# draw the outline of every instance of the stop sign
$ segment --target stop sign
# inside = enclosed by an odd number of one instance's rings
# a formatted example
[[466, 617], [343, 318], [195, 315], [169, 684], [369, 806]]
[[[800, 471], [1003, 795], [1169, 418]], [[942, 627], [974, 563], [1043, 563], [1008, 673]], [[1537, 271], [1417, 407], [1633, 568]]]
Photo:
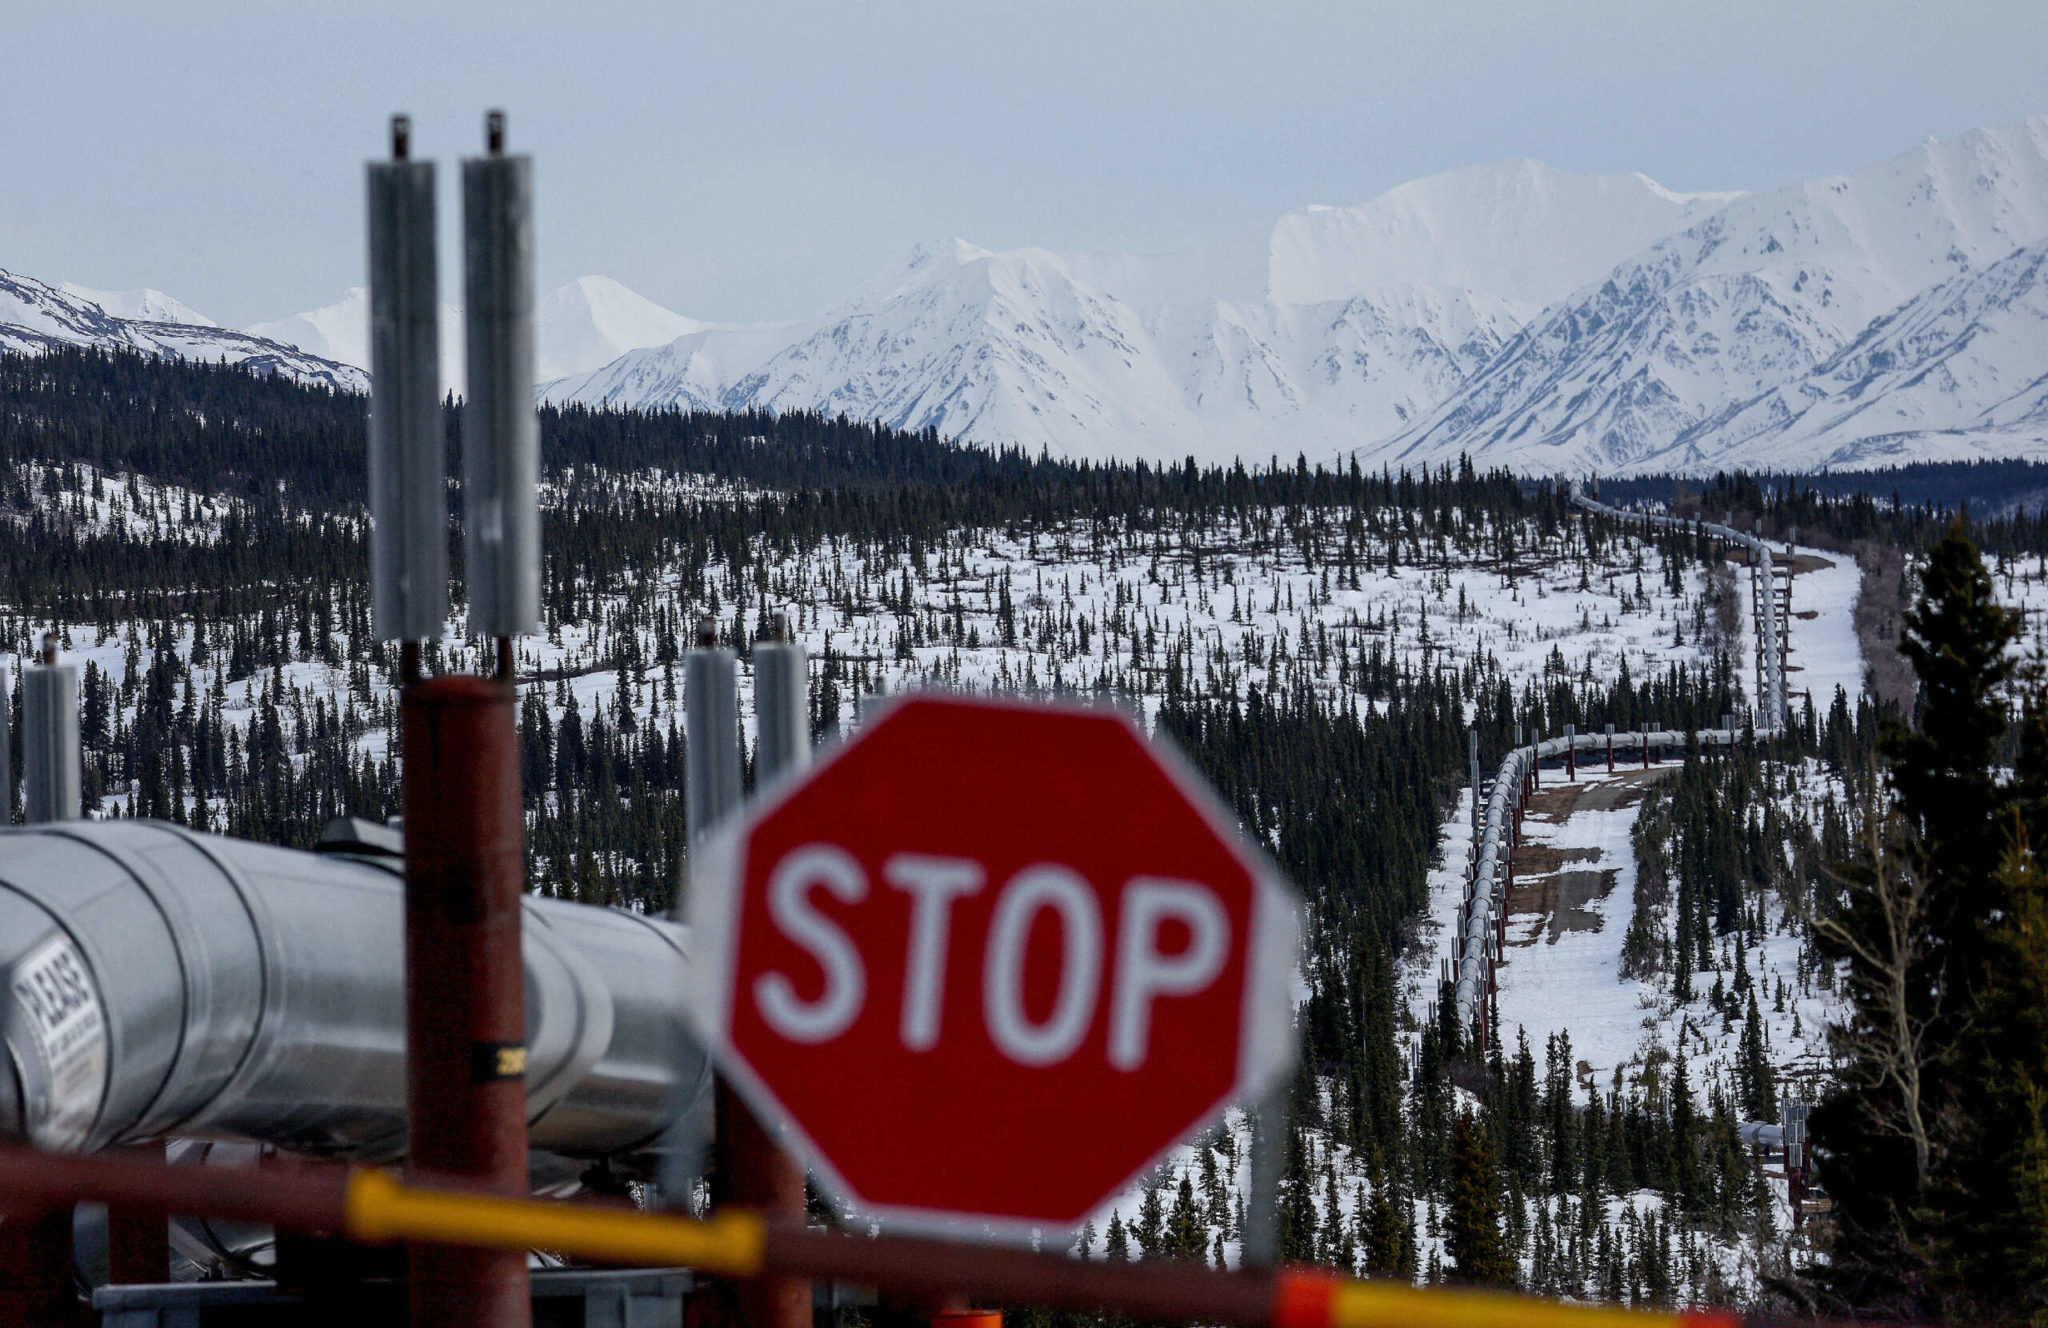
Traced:
[[896, 703], [824, 761], [712, 836], [697, 856], [691, 887], [700, 1028], [727, 1075], [823, 1177], [862, 1211], [928, 1223], [972, 1218], [997, 1227], [1072, 1226], [1228, 1101], [1252, 1095], [1291, 1066], [1296, 897], [1263, 856], [1240, 843], [1229, 815], [1176, 757], [1156, 747], [1120, 712], [923, 694]]

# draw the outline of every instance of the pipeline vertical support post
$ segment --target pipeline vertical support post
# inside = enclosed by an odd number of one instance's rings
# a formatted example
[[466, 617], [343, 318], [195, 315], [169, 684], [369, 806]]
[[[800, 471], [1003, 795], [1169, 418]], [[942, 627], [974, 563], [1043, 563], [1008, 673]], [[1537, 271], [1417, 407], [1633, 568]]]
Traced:
[[1250, 1151], [1250, 1189], [1244, 1226], [1241, 1263], [1246, 1268], [1273, 1268], [1279, 1266], [1279, 1226], [1280, 1175], [1285, 1166], [1289, 1115], [1288, 1085], [1281, 1084], [1270, 1089], [1256, 1104]]
[[[403, 697], [404, 804], [406, 870], [408, 1166], [419, 1173], [463, 1177], [505, 1194], [529, 1193], [526, 1113], [524, 977], [521, 943], [524, 871], [515, 688], [510, 678], [449, 675], [411, 683]], [[416, 1244], [408, 1249], [411, 1323], [480, 1328], [523, 1328], [531, 1322], [529, 1277], [524, 1253]]]
[[0, 668], [0, 826], [11, 824], [13, 817], [14, 793], [15, 785], [12, 759], [11, 706], [10, 699], [13, 692], [13, 673], [11, 669]]
[[1576, 739], [1575, 726], [1567, 724], [1564, 729], [1567, 778], [1567, 782], [1576, 782]]
[[74, 1271], [73, 1208], [63, 1204], [46, 1212], [11, 1216], [0, 1222], [0, 1328], [81, 1328], [94, 1321], [79, 1300]]
[[534, 259], [530, 157], [504, 155], [504, 114], [493, 110], [486, 119], [486, 156], [463, 161], [467, 367], [467, 403], [463, 412], [464, 530], [470, 632], [479, 637], [505, 639], [539, 630], [538, 418], [535, 406]]
[[809, 762], [810, 749], [807, 656], [803, 645], [790, 641], [786, 614], [776, 613], [772, 632], [756, 643], [753, 650], [757, 728], [756, 767], [757, 785], [764, 786], [798, 771]]
[[[786, 617], [776, 614], [770, 640], [756, 643], [753, 652], [757, 730], [755, 774], [758, 789], [798, 773], [809, 761], [807, 660], [803, 646], [789, 641]], [[716, 1098], [722, 1198], [725, 1203], [801, 1216], [806, 1200], [804, 1170], [725, 1081], [720, 1081]], [[808, 1328], [812, 1320], [810, 1284], [796, 1279], [752, 1279], [735, 1288], [745, 1328]]]
[[[159, 1284], [171, 1281], [169, 1224], [163, 1215], [110, 1206], [107, 1215], [108, 1281], [117, 1285]], [[166, 1145], [160, 1143], [152, 1145], [136, 1145], [119, 1151], [160, 1162], [166, 1159]]]
[[696, 623], [696, 647], [685, 656], [684, 681], [686, 776], [686, 831], [693, 848], [716, 824], [737, 809], [741, 799], [743, 780], [737, 692], [737, 664], [732, 651], [717, 647], [717, 624], [707, 616]]
[[446, 457], [441, 411], [434, 163], [409, 160], [409, 120], [399, 115], [392, 122], [392, 160], [367, 165], [369, 346], [372, 378], [369, 456], [369, 495], [372, 525], [372, 606], [375, 635], [381, 641], [437, 639], [445, 633], [448, 599]]
[[25, 670], [23, 680], [24, 821], [33, 824], [76, 819], [82, 814], [81, 760], [79, 726], [79, 675], [76, 666], [58, 663], [56, 635], [44, 635], [41, 662]]
[[[743, 775], [737, 692], [737, 664], [732, 652], [718, 648], [718, 623], [708, 615], [698, 617], [693, 628], [694, 647], [684, 655], [685, 824], [687, 844], [692, 854], [717, 822], [737, 808], [742, 797]], [[723, 1110], [718, 1105], [724, 1090], [721, 1082], [713, 1095], [712, 1119], [686, 1118], [681, 1109], [695, 1094], [681, 1089], [661, 1156], [662, 1168], [658, 1183], [666, 1204], [677, 1211], [692, 1211], [698, 1184], [704, 1179]], [[672, 914], [679, 919], [685, 916], [688, 901], [680, 890]]]
[[[537, 560], [537, 538], [510, 552], [508, 534], [536, 524], [531, 491], [504, 481], [504, 453], [521, 449], [532, 466], [530, 239], [507, 246], [497, 224], [511, 214], [515, 233], [526, 223], [518, 210], [488, 198], [495, 216], [470, 208], [466, 270], [471, 305], [471, 404], [464, 442], [474, 489], [465, 496], [473, 575], [485, 574], [472, 597], [472, 623], [497, 640], [496, 675], [420, 678], [420, 642], [447, 634], [446, 450], [441, 415], [434, 166], [410, 160], [408, 120], [392, 121], [392, 160], [367, 166], [372, 401], [369, 456], [374, 634], [400, 645], [405, 866], [407, 1166], [416, 1173], [459, 1177], [507, 1196], [529, 1193], [525, 1068], [525, 979], [521, 941], [525, 853], [510, 637], [532, 629], [532, 617], [498, 582], [520, 579], [522, 557]], [[524, 1328], [531, 1323], [530, 1285], [524, 1253], [415, 1243], [408, 1251], [409, 1322], [457, 1328]], [[517, 286], [522, 264], [529, 293], [525, 356], [500, 286]]]
[[1608, 723], [1605, 730], [1606, 744], [1606, 761], [1608, 773], [1613, 774], [1615, 769], [1614, 746], [1615, 728], [1614, 724]]
[[[691, 848], [740, 807], [743, 791], [736, 660], [732, 651], [718, 647], [716, 621], [706, 616], [698, 620], [696, 648], [685, 657], [686, 814]], [[714, 1092], [712, 1203], [800, 1214], [805, 1202], [805, 1173], [722, 1075]], [[808, 712], [799, 647], [796, 656], [769, 664], [768, 696], [763, 698], [757, 653], [757, 702], [775, 708], [779, 718], [767, 721], [757, 752], [769, 768], [757, 764], [757, 776], [767, 780], [798, 767], [808, 754], [807, 742], [798, 751], [790, 719]], [[723, 1328], [810, 1328], [810, 1287], [800, 1280], [762, 1278], [734, 1284], [731, 1305], [737, 1321]], [[713, 1323], [722, 1323], [723, 1316], [713, 1309]]]
[[1468, 745], [1472, 792], [1471, 799], [1471, 819], [1473, 840], [1477, 843], [1481, 828], [1481, 771], [1476, 724], [1468, 730]]

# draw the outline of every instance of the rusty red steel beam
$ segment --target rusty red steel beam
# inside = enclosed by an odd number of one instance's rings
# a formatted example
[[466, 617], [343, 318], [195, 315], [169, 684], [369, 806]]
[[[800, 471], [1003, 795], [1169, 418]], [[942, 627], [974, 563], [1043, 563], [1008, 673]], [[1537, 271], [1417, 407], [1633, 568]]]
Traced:
[[613, 1204], [512, 1198], [474, 1183], [440, 1180], [402, 1182], [387, 1172], [306, 1163], [257, 1171], [184, 1166], [133, 1157], [56, 1155], [0, 1144], [0, 1209], [14, 1223], [88, 1200], [122, 1205], [133, 1211], [237, 1218], [370, 1243], [461, 1244], [520, 1252], [535, 1246], [602, 1262], [682, 1265], [732, 1278], [793, 1277], [854, 1282], [908, 1295], [969, 1297], [986, 1302], [1111, 1311], [1159, 1322], [1227, 1323], [1249, 1328], [1591, 1328], [1761, 1328], [1764, 1321], [1719, 1311], [1639, 1311], [1477, 1291], [1424, 1290], [1396, 1282], [1358, 1280], [1319, 1270], [1227, 1271], [1174, 1262], [1117, 1263], [920, 1237], [862, 1237], [808, 1228], [797, 1218], [732, 1209], [707, 1221]]

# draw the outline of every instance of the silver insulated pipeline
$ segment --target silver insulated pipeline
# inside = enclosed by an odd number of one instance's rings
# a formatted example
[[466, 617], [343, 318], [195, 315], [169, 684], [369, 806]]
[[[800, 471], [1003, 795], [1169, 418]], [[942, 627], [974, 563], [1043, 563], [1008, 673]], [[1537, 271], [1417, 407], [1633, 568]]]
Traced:
[[[154, 821], [81, 821], [0, 831], [0, 970], [8, 982], [0, 1019], [8, 1056], [0, 1065], [0, 1131], [55, 1149], [82, 1150], [163, 1137], [256, 1141], [323, 1156], [386, 1160], [402, 1153], [405, 1134], [403, 889], [396, 858], [299, 852], [198, 833]], [[709, 1089], [706, 1058], [683, 1036], [686, 933], [676, 924], [625, 912], [530, 897], [524, 927], [530, 1137], [534, 1149], [585, 1159], [647, 1151], [679, 1103], [686, 1107]]]

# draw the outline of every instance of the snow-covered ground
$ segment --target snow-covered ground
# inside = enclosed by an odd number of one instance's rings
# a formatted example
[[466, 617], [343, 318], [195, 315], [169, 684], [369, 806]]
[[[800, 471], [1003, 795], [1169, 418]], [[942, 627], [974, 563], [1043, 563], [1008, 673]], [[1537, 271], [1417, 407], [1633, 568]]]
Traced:
[[[1499, 1007], [1504, 1039], [1519, 1025], [1539, 1047], [1551, 1032], [1570, 1032], [1575, 1053], [1606, 1081], [1615, 1066], [1637, 1060], [1652, 1043], [1676, 1053], [1681, 1042], [1711, 1060], [1728, 1050], [1720, 1036], [1699, 1033], [1699, 1011], [1675, 1006], [1651, 984], [1620, 977], [1621, 944], [1633, 907], [1636, 862], [1631, 837], [1648, 777], [1624, 759], [1611, 777], [1601, 762], [1583, 763], [1579, 770], [1583, 792], [1566, 800], [1556, 796], [1560, 772], [1546, 772], [1546, 810], [1526, 816], [1509, 911], [1507, 952], [1499, 969]], [[1795, 547], [1789, 658], [1793, 690], [1812, 689], [1816, 709], [1824, 714], [1839, 684], [1853, 704], [1863, 691], [1863, 662], [1852, 619], [1861, 576], [1853, 558]], [[1455, 929], [1466, 857], [1472, 843], [1468, 789], [1442, 829], [1424, 936], [1435, 934], [1410, 965], [1407, 980], [1410, 1004], [1418, 1019], [1435, 995], [1439, 962]], [[1786, 1067], [1815, 1053], [1830, 1009], [1824, 999], [1803, 1007], [1793, 981], [1784, 1012], [1763, 1011], [1767, 1038]], [[1775, 936], [1753, 960], [1771, 966], [1771, 992], [1782, 970], [1796, 974], [1797, 939]], [[1755, 624], [1748, 593], [1737, 595], [1739, 635], [1730, 655], [1752, 661]], [[2013, 586], [2039, 590], [2048, 605], [2048, 569], [2014, 569]], [[1795, 772], [1810, 803], [1829, 791], [1816, 770]], [[1540, 890], [1527, 870], [1532, 852], [1552, 884]]]
[[[1708, 1001], [1705, 980], [1691, 1003], [1673, 1001], [1665, 981], [1622, 976], [1622, 943], [1633, 912], [1637, 864], [1632, 838], [1645, 791], [1677, 770], [1668, 763], [1648, 770], [1621, 759], [1612, 775], [1601, 762], [1583, 764], [1576, 781], [1567, 782], [1562, 771], [1548, 770], [1526, 816], [1508, 908], [1504, 957], [1498, 969], [1498, 1004], [1503, 1042], [1512, 1047], [1518, 1028], [1539, 1048], [1554, 1033], [1568, 1034], [1583, 1077], [1607, 1088], [1616, 1067], [1638, 1067], [1653, 1055], [1687, 1053], [1699, 1085], [1728, 1075], [1737, 1035]], [[1836, 1014], [1832, 992], [1803, 991], [1799, 962], [1805, 928], [1775, 900], [1765, 908], [1773, 927], [1762, 945], [1748, 950], [1747, 967], [1759, 984], [1761, 1020], [1773, 1060], [1782, 1072], [1810, 1069], [1822, 1056], [1825, 1022]], [[1431, 917], [1446, 936], [1455, 925], [1470, 820], [1460, 818], [1445, 824], [1446, 857], [1452, 866], [1432, 873]], [[1806, 797], [1816, 799], [1831, 788], [1815, 768], [1800, 771]], [[1433, 998], [1434, 986], [1411, 984], [1411, 1000]], [[1774, 1005], [1780, 982], [1786, 991], [1782, 1010]], [[1730, 973], [1734, 967], [1732, 943], [1724, 943]]]
[[1861, 572], [1852, 556], [1795, 546], [1791, 595], [1790, 643], [1786, 686], [1789, 695], [1810, 690], [1816, 713], [1826, 714], [1837, 686], [1843, 689], [1852, 712], [1863, 692], [1865, 668], [1852, 614], [1860, 592]]
[[[14, 466], [14, 475], [33, 503], [32, 510], [52, 526], [95, 534], [123, 533], [141, 543], [156, 541], [207, 543], [218, 539], [226, 517], [244, 506], [239, 499], [198, 492], [135, 475], [109, 476], [84, 461], [60, 467], [31, 461]], [[65, 493], [52, 498], [45, 487], [53, 483]], [[5, 514], [15, 520], [27, 520], [27, 510]]]

